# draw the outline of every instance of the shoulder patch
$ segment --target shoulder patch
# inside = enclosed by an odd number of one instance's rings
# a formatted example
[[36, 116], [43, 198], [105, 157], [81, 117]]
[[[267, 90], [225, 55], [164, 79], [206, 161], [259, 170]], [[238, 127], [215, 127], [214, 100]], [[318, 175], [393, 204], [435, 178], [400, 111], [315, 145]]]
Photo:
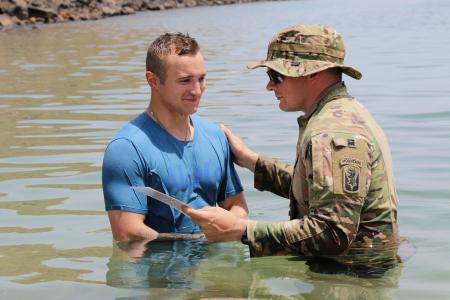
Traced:
[[359, 183], [360, 172], [360, 168], [358, 166], [352, 165], [346, 165], [342, 168], [343, 174], [343, 181], [342, 179], [343, 186], [343, 190], [348, 193], [358, 193], [360, 188]]
[[370, 173], [369, 166], [369, 149], [367, 144], [362, 138], [346, 138], [341, 140], [345, 142], [346, 146], [338, 146], [334, 142], [334, 146], [331, 150], [332, 154], [332, 162], [333, 190], [335, 194], [345, 194], [364, 197], [367, 193], [367, 179]]

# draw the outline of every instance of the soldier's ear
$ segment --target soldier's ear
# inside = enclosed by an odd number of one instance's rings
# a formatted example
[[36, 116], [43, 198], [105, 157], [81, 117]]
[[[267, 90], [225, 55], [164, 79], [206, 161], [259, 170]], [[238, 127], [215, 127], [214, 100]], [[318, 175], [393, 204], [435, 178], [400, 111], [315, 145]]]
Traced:
[[308, 78], [313, 80], [319, 77], [320, 76], [318, 76], [320, 72], [318, 73], [316, 73], [308, 75]]
[[325, 77], [322, 71], [317, 73], [311, 74], [307, 76], [309, 82], [313, 84], [317, 84], [321, 83], [324, 79]]

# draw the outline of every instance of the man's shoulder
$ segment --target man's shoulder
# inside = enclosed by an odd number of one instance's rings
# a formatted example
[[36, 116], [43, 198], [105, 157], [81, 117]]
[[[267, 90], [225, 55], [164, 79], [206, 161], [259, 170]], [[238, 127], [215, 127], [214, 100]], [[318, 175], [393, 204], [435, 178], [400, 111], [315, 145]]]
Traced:
[[220, 130], [220, 129], [217, 124], [216, 124], [209, 120], [204, 118], [197, 114], [193, 114], [192, 113], [191, 118], [195, 124], [197, 124], [204, 128], [210, 129], [213, 130]]
[[115, 137], [116, 138], [131, 138], [135, 135], [137, 134], [141, 134], [143, 130], [146, 123], [145, 117], [144, 113], [141, 113], [133, 119], [124, 124], [118, 131]]
[[203, 118], [197, 114], [192, 114], [194, 115], [191, 115], [192, 120], [197, 127], [209, 135], [213, 135], [221, 137], [224, 137], [224, 134], [222, 130], [218, 125], [211, 121]]
[[317, 112], [314, 116], [317, 120], [318, 119], [326, 117], [338, 120], [349, 116], [348, 114], [355, 113], [358, 109], [358, 107], [363, 107], [363, 105], [355, 98], [349, 95], [340, 95], [342, 96], [337, 96], [333, 98], [329, 101], [319, 110]]
[[150, 124], [146, 118], [145, 113], [141, 113], [133, 119], [129, 121], [120, 128], [114, 137], [109, 143], [108, 148], [112, 145], [124, 147], [132, 147], [137, 148], [144, 147], [148, 148], [149, 144], [153, 144], [152, 141], [150, 131]]
[[313, 115], [308, 123], [307, 130], [311, 136], [326, 132], [331, 133], [336, 132], [340, 132], [352, 134], [364, 134], [368, 129], [363, 125], [367, 120], [359, 113], [363, 110], [366, 110], [363, 105], [354, 98], [341, 96], [327, 103], [317, 113]]

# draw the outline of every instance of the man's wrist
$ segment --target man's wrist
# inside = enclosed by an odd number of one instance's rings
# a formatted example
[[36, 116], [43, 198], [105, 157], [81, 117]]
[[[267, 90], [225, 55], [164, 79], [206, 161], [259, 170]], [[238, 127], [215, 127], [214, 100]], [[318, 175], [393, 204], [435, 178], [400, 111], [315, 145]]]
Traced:
[[256, 164], [259, 157], [259, 154], [255, 152], [251, 151], [248, 156], [247, 161], [248, 162], [246, 167], [251, 171], [254, 173], [255, 171]]

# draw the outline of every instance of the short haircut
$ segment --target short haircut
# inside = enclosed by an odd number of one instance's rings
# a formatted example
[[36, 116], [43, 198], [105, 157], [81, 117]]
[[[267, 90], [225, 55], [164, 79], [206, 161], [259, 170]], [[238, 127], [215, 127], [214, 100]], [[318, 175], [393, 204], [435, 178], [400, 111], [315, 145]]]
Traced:
[[180, 56], [185, 55], [196, 55], [200, 48], [196, 40], [188, 35], [179, 32], [177, 33], [166, 33], [159, 36], [149, 47], [147, 51], [146, 64], [146, 70], [155, 73], [159, 78], [162, 84], [164, 83], [166, 76], [166, 68], [164, 58], [171, 54], [176, 54]]

